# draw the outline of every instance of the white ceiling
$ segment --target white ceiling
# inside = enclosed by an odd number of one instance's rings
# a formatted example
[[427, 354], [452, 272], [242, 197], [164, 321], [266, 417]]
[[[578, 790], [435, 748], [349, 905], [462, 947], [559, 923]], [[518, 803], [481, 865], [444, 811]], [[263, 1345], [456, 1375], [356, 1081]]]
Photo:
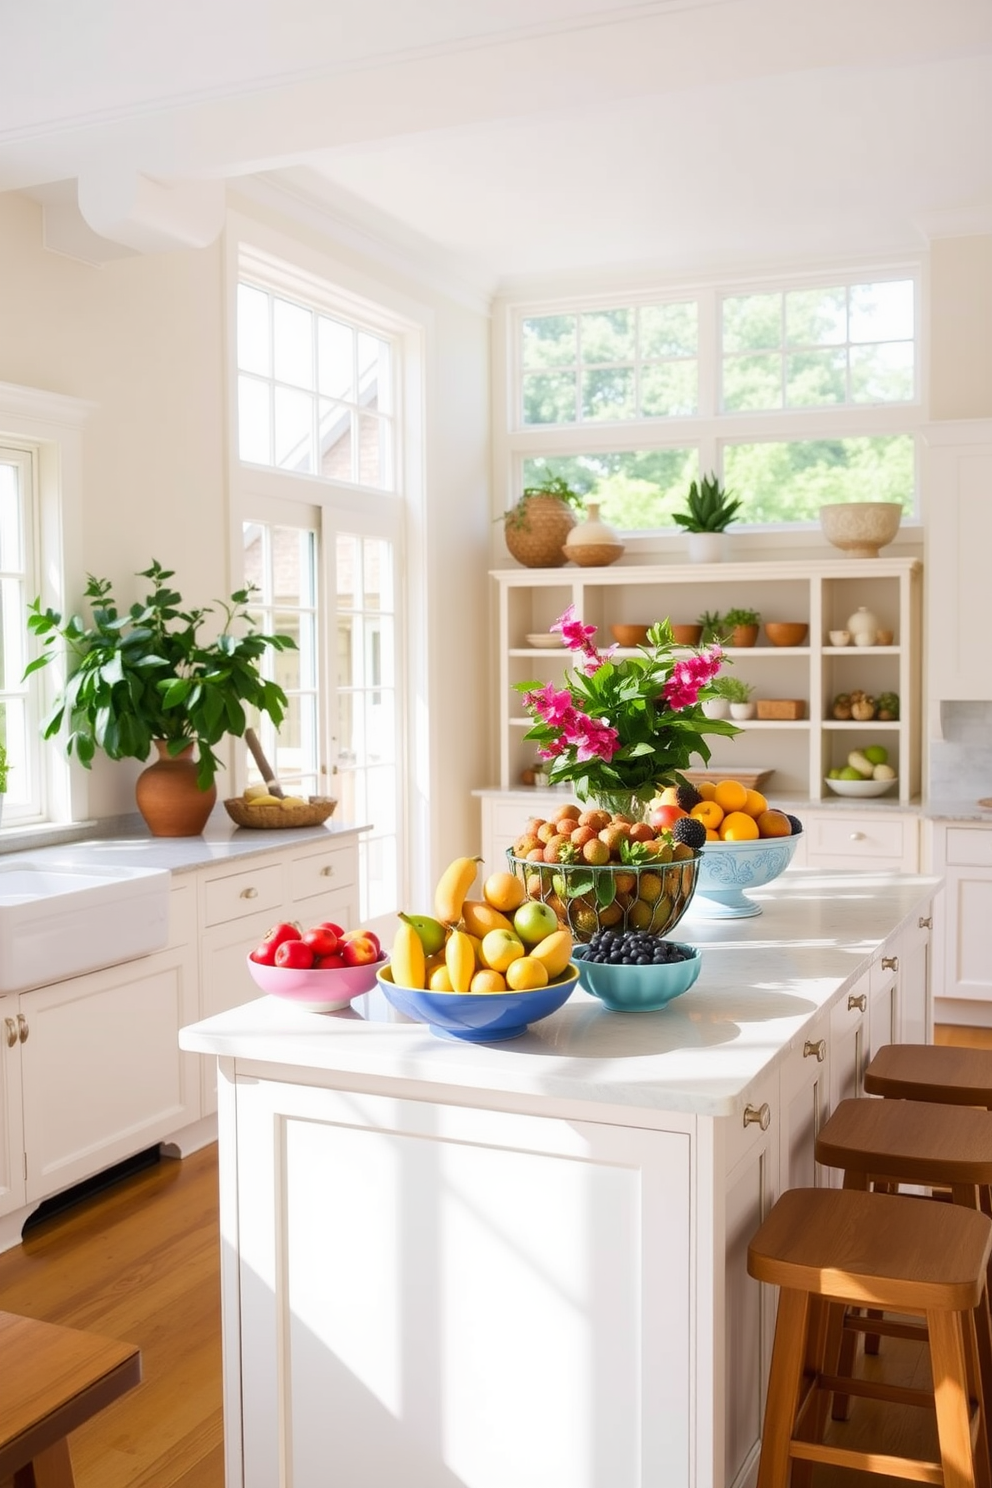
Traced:
[[[176, 243], [212, 233], [208, 196], [226, 180], [269, 193], [441, 258], [487, 289], [537, 278], [563, 282], [599, 270], [680, 272], [793, 258], [909, 253], [924, 246], [930, 233], [992, 230], [992, 0], [667, 0], [331, 0], [123, 0], [0, 0], [0, 190], [24, 189], [62, 207], [77, 188], [90, 226], [133, 249], [170, 243], [124, 223], [142, 212], [176, 217]], [[140, 178], [155, 204], [133, 206]]]

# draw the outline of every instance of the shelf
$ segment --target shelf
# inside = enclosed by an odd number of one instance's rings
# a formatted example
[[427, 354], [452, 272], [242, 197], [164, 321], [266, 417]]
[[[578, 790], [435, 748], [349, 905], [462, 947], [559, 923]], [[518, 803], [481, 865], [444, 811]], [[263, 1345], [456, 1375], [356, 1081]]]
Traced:
[[829, 731], [841, 730], [884, 731], [899, 732], [901, 725], [900, 720], [839, 720], [830, 718], [823, 720], [822, 725], [823, 729]]

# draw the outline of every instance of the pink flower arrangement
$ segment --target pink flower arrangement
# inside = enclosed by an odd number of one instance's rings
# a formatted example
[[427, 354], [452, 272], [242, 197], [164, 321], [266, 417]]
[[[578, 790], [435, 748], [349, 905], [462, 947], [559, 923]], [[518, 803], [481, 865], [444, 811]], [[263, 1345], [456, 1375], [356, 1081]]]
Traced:
[[677, 782], [694, 757], [708, 762], [711, 753], [704, 734], [733, 735], [740, 731], [726, 720], [706, 718], [700, 702], [713, 694], [711, 684], [721, 667], [723, 654], [719, 645], [687, 654], [675, 648], [669, 620], [655, 623], [638, 655], [617, 660], [615, 645], [601, 651], [593, 643], [597, 628], [581, 622], [570, 605], [552, 628], [576, 658], [574, 670], [565, 674], [564, 686], [518, 683], [526, 710], [535, 721], [525, 738], [537, 743], [539, 757], [549, 763], [548, 776], [551, 783], [573, 781], [581, 798], [603, 800], [626, 794], [647, 802], [660, 786]]

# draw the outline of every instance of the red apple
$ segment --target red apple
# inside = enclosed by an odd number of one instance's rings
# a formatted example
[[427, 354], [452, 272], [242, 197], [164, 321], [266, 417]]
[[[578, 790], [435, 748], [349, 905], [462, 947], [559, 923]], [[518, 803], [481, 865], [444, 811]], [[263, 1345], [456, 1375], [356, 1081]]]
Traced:
[[319, 957], [314, 963], [314, 969], [343, 969], [347, 964], [339, 951], [328, 955]]
[[263, 940], [250, 954], [250, 958], [257, 963], [271, 966], [276, 964], [276, 952], [283, 943], [300, 939], [301, 933], [298, 925], [291, 922], [279, 922], [269, 930]]
[[318, 925], [305, 932], [302, 937], [303, 942], [310, 947], [315, 957], [320, 958], [334, 954], [338, 949], [340, 942], [340, 936], [328, 925]]
[[371, 940], [377, 949], [379, 956], [383, 955], [382, 954], [381, 942], [377, 934], [369, 929], [363, 928], [347, 931], [342, 934], [341, 940], [346, 941], [358, 937], [366, 937]]
[[274, 964], [278, 967], [297, 969], [311, 969], [314, 963], [314, 954], [310, 947], [300, 938], [285, 941], [276, 949]]
[[324, 921], [312, 928], [328, 931], [335, 935], [339, 941], [346, 933], [345, 928], [334, 922]]
[[663, 804], [650, 808], [647, 820], [650, 826], [657, 830], [669, 828], [679, 819], [689, 814], [675, 804]]
[[342, 942], [340, 953], [346, 965], [351, 966], [364, 965], [381, 960], [381, 951], [377, 938], [368, 933], [360, 933], [356, 932]]

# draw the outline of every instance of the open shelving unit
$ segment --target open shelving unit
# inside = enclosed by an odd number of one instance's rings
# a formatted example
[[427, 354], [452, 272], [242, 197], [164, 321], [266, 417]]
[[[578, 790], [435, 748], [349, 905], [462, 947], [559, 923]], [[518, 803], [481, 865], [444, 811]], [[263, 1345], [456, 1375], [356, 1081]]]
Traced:
[[[810, 562], [779, 562], [497, 570], [492, 575], [498, 589], [500, 789], [516, 789], [523, 770], [536, 764], [535, 749], [523, 739], [530, 726], [514, 684], [560, 682], [572, 658], [563, 648], [535, 648], [525, 641], [529, 634], [545, 634], [570, 603], [584, 623], [598, 626], [597, 643], [612, 645], [611, 626], [619, 623], [693, 622], [705, 611], [724, 613], [735, 607], [753, 607], [765, 621], [803, 621], [810, 627], [805, 644], [793, 648], [769, 644], [762, 624], [756, 647], [726, 650], [734, 674], [755, 686], [755, 697], [804, 699], [807, 717], [798, 721], [743, 721], [736, 739], [712, 738], [713, 767], [774, 769], [776, 795], [820, 799], [831, 794], [823, 779], [830, 768], [842, 766], [853, 749], [884, 742], [899, 779], [891, 800], [908, 801], [919, 795], [921, 762], [922, 564], [915, 558], [841, 559]], [[835, 695], [859, 689], [874, 695], [889, 690], [900, 698], [899, 721], [837, 721], [830, 714]], [[828, 632], [845, 628], [847, 619], [860, 606], [866, 606], [894, 636], [892, 645], [834, 647]]]

